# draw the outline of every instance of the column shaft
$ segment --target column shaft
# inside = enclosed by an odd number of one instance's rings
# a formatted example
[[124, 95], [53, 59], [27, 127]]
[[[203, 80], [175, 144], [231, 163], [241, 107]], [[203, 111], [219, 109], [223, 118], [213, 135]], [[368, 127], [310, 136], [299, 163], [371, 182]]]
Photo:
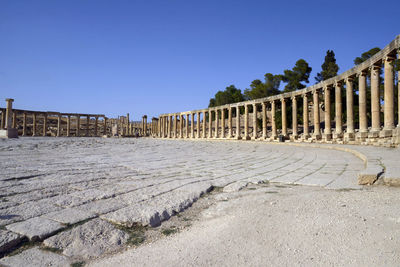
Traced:
[[104, 117], [104, 122], [103, 135], [107, 135], [107, 119], [108, 118]]
[[277, 133], [276, 120], [276, 106], [275, 101], [271, 101], [271, 123], [272, 129], [271, 138], [274, 139], [277, 137]]
[[33, 113], [33, 124], [32, 128], [33, 126], [32, 132], [32, 136], [37, 136], [36, 127], [37, 129], [36, 124], [36, 113]]
[[11, 99], [6, 99], [6, 115], [5, 128], [8, 129], [12, 128], [12, 102], [15, 100]]
[[76, 132], [76, 136], [79, 137], [80, 135], [80, 115], [77, 116]]
[[392, 136], [392, 130], [395, 128], [394, 123], [394, 81], [393, 62], [394, 58], [390, 57], [386, 57], [384, 60], [384, 129], [383, 136], [386, 137]]
[[221, 138], [225, 138], [225, 110], [223, 107], [221, 110]]
[[44, 115], [43, 113], [43, 136], [46, 136], [47, 134], [47, 118], [48, 116], [46, 112]]
[[266, 107], [266, 103], [264, 102], [262, 102], [262, 138], [265, 139], [266, 139], [267, 135], [267, 124]]
[[208, 127], [209, 125], [208, 132], [208, 138], [212, 138], [212, 112], [210, 109], [208, 112], [208, 121], [209, 119]]
[[219, 113], [217, 108], [215, 111], [215, 138], [218, 138], [219, 136]]
[[244, 125], [244, 138], [245, 140], [249, 139], [248, 128], [248, 124], [249, 126], [248, 122], [249, 118], [248, 111], [248, 106], [249, 105], [245, 104], [245, 110]]
[[27, 115], [24, 111], [23, 116], [23, 134], [21, 135], [26, 136], [27, 132], [26, 133], [27, 125]]
[[61, 136], [61, 116], [59, 113], [58, 117], [57, 126], [57, 137]]
[[71, 122], [71, 118], [69, 114], [67, 117], [67, 137], [71, 136], [70, 135]]
[[16, 129], [17, 127], [17, 115], [16, 111], [13, 111], [12, 114], [13, 114], [12, 117], [12, 128]]
[[353, 79], [354, 78], [350, 77], [346, 79], [346, 113], [347, 113], [346, 118], [347, 130], [346, 128], [347, 138], [350, 139], [350, 140], [354, 138], [354, 114], [353, 95]]
[[232, 109], [230, 106], [228, 109], [228, 138], [232, 138]]
[[282, 98], [281, 101], [281, 109], [282, 125], [282, 135], [286, 137], [287, 135], [287, 122], [286, 105], [286, 99]]
[[203, 114], [202, 129], [202, 138], [206, 138], [206, 112], [204, 111], [201, 113]]
[[372, 129], [371, 127], [372, 136], [370, 137], [377, 137], [377, 132], [381, 131], [380, 130], [380, 102], [379, 81], [379, 74], [380, 66], [373, 66], [371, 69], [371, 105], [372, 125]]
[[196, 115], [197, 122], [196, 125], [196, 132], [197, 130], [196, 134], [196, 137], [199, 138], [200, 138], [200, 112], [197, 112]]
[[309, 118], [308, 101], [308, 96], [309, 95], [305, 94], [303, 96], [303, 139], [308, 139], [309, 137]]
[[241, 139], [240, 121], [240, 108], [238, 105], [236, 108], [236, 137], [234, 138], [238, 139]]
[[335, 85], [335, 119], [336, 129], [335, 134], [336, 132], [336, 137], [341, 137], [342, 131], [342, 98], [341, 96], [342, 86], [341, 82], [337, 82]]
[[292, 135], [294, 139], [297, 138], [298, 130], [297, 113], [297, 101], [296, 96], [293, 96], [292, 99], [292, 133], [293, 131]]
[[253, 139], [257, 139], [257, 108], [256, 104], [253, 104]]
[[331, 104], [330, 97], [331, 87], [327, 86], [325, 86], [324, 89], [324, 103], [325, 109], [324, 116], [325, 120], [324, 137], [326, 141], [331, 139], [332, 130], [331, 129]]
[[319, 139], [321, 134], [320, 127], [320, 123], [319, 104], [319, 92], [318, 90], [314, 90], [313, 93], [313, 101], [314, 107], [313, 105], [314, 115], [314, 133], [313, 137], [316, 139]]
[[362, 133], [366, 133], [368, 132], [367, 113], [367, 107], [366, 86], [366, 75], [367, 75], [365, 71], [362, 71], [359, 75], [359, 124], [360, 122], [359, 128], [359, 132]]
[[[98, 134], [98, 116], [95, 117], [95, 121], [94, 136], [96, 136], [97, 138]], [[128, 123], [128, 132], [130, 127], [129, 126], [129, 120]], [[68, 123], [67, 126], [68, 128]], [[130, 135], [130, 132], [129, 133]]]

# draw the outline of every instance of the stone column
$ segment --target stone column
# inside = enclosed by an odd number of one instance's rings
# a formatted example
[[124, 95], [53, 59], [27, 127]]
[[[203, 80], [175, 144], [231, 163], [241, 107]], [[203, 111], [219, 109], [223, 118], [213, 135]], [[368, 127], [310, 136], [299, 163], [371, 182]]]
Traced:
[[354, 115], [353, 94], [353, 77], [348, 77], [346, 80], [346, 114], [347, 112], [346, 118], [347, 130], [346, 128], [345, 139], [347, 141], [353, 141], [355, 137], [354, 124]]
[[380, 102], [379, 81], [379, 74], [380, 66], [376, 65], [372, 67], [371, 68], [371, 105], [372, 125], [371, 130], [369, 134], [369, 137], [375, 138], [379, 136], [380, 126]]
[[228, 112], [228, 138], [232, 138], [232, 109], [229, 105]]
[[14, 111], [11, 113], [13, 114], [12, 117], [12, 128], [16, 129], [17, 127], [17, 113], [18, 112]]
[[271, 138], [272, 140], [277, 138], [277, 134], [276, 119], [276, 107], [275, 102], [273, 99], [271, 102], [271, 123], [272, 129]]
[[148, 131], [147, 127], [148, 129], [147, 124], [147, 115], [144, 115], [144, 136], [147, 136], [147, 129]]
[[335, 128], [335, 132], [333, 138], [338, 139], [342, 138], [342, 99], [341, 94], [342, 88], [342, 84], [340, 81], [335, 83], [335, 123], [336, 127]]
[[360, 127], [358, 135], [358, 137], [362, 139], [362, 140], [368, 136], [368, 132], [367, 113], [367, 107], [366, 86], [366, 79], [367, 73], [366, 71], [362, 71], [358, 76], [359, 80], [359, 119]]
[[296, 96], [292, 96], [291, 101], [292, 99], [292, 131], [293, 131], [292, 135], [292, 139], [297, 139], [298, 135], [298, 130], [297, 113], [297, 101]]
[[209, 109], [208, 114], [209, 124], [208, 122], [209, 127], [208, 132], [209, 130], [208, 137], [208, 138], [212, 138], [213, 137], [212, 134], [212, 110], [210, 110]]
[[286, 105], [286, 100], [285, 98], [281, 98], [281, 109], [282, 125], [282, 135], [285, 137], [287, 137], [287, 122]]
[[[94, 134], [97, 138], [98, 134], [98, 116], [95, 116], [95, 123]], [[128, 130], [129, 128], [129, 120], [128, 122]]]
[[82, 116], [78, 115], [77, 116], [77, 123], [76, 136], [79, 137], [80, 135], [80, 117]]
[[185, 118], [186, 134], [186, 138], [189, 138], [189, 120], [190, 116], [189, 114], [185, 114]]
[[235, 138], [239, 140], [240, 139], [241, 139], [240, 122], [240, 108], [238, 105], [236, 108], [236, 134]]
[[197, 138], [200, 138], [200, 112], [197, 112], [197, 116], [196, 114], [197, 119], [197, 123], [196, 127], [197, 129], [195, 130], [197, 130], [196, 134]]
[[248, 106], [249, 105], [245, 104], [245, 108], [244, 125], [244, 140], [246, 140], [250, 139], [248, 131], [248, 127], [249, 125], [248, 120], [249, 122]]
[[47, 119], [48, 115], [49, 114], [45, 113], [43, 115], [43, 136], [46, 136], [47, 134]]
[[218, 109], [215, 109], [215, 113], [214, 111], [215, 115], [215, 136], [213, 137], [218, 138], [219, 136], [219, 114]]
[[[86, 116], [86, 137], [89, 137], [90, 121], [90, 117], [88, 116]], [[122, 127], [120, 128], [123, 128], [123, 126], [121, 125]]]
[[174, 127], [174, 138], [177, 138], [178, 133], [177, 129], [178, 123], [178, 116], [176, 113], [174, 116], [175, 120]]
[[37, 128], [36, 124], [37, 122], [36, 113], [33, 113], [32, 120], [33, 118], [33, 123], [32, 136], [37, 136], [37, 131], [36, 133]]
[[166, 124], [167, 138], [171, 138], [171, 116], [169, 115], [168, 114]]
[[57, 137], [60, 137], [61, 135], [61, 114], [58, 114], [57, 130]]
[[331, 108], [330, 95], [331, 87], [329, 86], [325, 86], [324, 89], [324, 102], [325, 110], [324, 114], [325, 122], [325, 127], [323, 137], [325, 141], [329, 141], [332, 139], [331, 120]]
[[23, 134], [21, 135], [26, 136], [27, 132], [26, 133], [27, 125], [27, 115], [25, 111], [23, 114]]
[[225, 110], [223, 107], [221, 110], [221, 138], [225, 138]]
[[309, 137], [309, 117], [308, 100], [308, 95], [307, 93], [303, 95], [303, 134], [302, 138], [303, 140], [307, 140]]
[[180, 120], [180, 138], [184, 138], [184, 123], [183, 114], [180, 114], [179, 118]]
[[264, 102], [262, 102], [262, 139], [266, 139], [267, 137], [267, 124], [266, 107], [266, 103]]
[[5, 128], [8, 130], [12, 128], [12, 117], [11, 119], [12, 113], [12, 104], [14, 100], [15, 99], [6, 99], [6, 113]]
[[104, 116], [104, 122], [103, 135], [107, 135], [107, 117]]
[[384, 60], [384, 127], [380, 135], [382, 137], [391, 137], [393, 134], [393, 129], [395, 128], [394, 121], [394, 79], [393, 64], [394, 58], [387, 56]]
[[1, 112], [1, 122], [0, 129], [4, 129], [5, 127], [6, 114], [5, 114], [6, 112], [4, 108]]
[[[127, 113], [126, 129], [126, 131], [128, 136], [129, 136], [131, 135], [130, 130], [129, 124], [130, 125], [129, 113]], [[95, 131], [96, 133], [96, 128]], [[95, 135], [96, 137], [96, 134]]]
[[257, 139], [257, 107], [255, 103], [253, 105], [253, 138], [254, 140]]
[[71, 119], [70, 115], [67, 115], [67, 137], [71, 136], [70, 135], [71, 123]]
[[319, 103], [319, 92], [317, 89], [313, 91], [313, 101], [314, 119], [314, 130], [313, 139], [317, 139], [317, 140], [321, 138], [320, 123]]
[[205, 111], [201, 112], [203, 113], [203, 117], [202, 128], [202, 137], [205, 138], [206, 138], [206, 113]]
[[195, 138], [194, 131], [194, 114], [193, 112], [189, 113], [191, 114], [191, 125], [190, 123], [191, 129], [191, 133], [190, 138]]

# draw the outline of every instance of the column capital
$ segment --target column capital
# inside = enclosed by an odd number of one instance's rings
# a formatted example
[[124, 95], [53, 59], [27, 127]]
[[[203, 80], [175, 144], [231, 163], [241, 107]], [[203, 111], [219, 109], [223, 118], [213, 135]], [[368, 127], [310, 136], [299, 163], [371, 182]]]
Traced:
[[316, 88], [318, 89], [313, 89], [312, 92], [314, 94], [319, 93], [320, 89], [321, 88]]
[[367, 70], [363, 70], [355, 75], [357, 76], [355, 77], [366, 76], [367, 76], [368, 72]]
[[291, 98], [292, 101], [296, 100], [297, 96], [298, 95], [292, 95]]
[[286, 99], [283, 97], [281, 97], [280, 100], [282, 102], [286, 102]]
[[341, 80], [339, 81], [335, 81], [334, 86], [337, 87], [341, 87], [343, 84]]
[[376, 63], [371, 66], [369, 68], [370, 71], [375, 70], [380, 70], [381, 68], [381, 64]]
[[14, 102], [14, 99], [10, 98], [6, 98], [5, 101], [8, 102]]
[[352, 76], [347, 77], [345, 78], [345, 82], [353, 82], [354, 81], [354, 77]]
[[382, 60], [385, 62], [391, 62], [395, 60], [396, 59], [394, 54], [394, 56], [390, 55], [385, 56]]

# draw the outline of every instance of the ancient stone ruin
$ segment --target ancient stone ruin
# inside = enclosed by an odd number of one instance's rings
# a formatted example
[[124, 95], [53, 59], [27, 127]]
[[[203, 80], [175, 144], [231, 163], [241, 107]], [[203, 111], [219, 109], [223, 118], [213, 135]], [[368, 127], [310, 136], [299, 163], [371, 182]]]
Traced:
[[[301, 90], [264, 98], [205, 109], [164, 114], [160, 115], [155, 133], [158, 138], [190, 138], [251, 139], [275, 141], [291, 140], [292, 141], [358, 144], [369, 144], [387, 146], [394, 146], [400, 144], [400, 107], [400, 99], [396, 101], [398, 118], [395, 118], [395, 111], [394, 60], [400, 57], [400, 35], [383, 49], [372, 57], [364, 62], [339, 75]], [[359, 124], [355, 125], [355, 112], [353, 94], [353, 89], [358, 90], [359, 114]], [[383, 102], [380, 101], [380, 71], [384, 71], [384, 89]], [[282, 128], [277, 130], [276, 114], [280, 106]], [[330, 94], [335, 95], [334, 112], [331, 112]], [[303, 105], [303, 114], [298, 114], [298, 103], [302, 101]], [[292, 115], [292, 124], [291, 129], [288, 128], [287, 117]], [[287, 114], [287, 105], [291, 105], [292, 114]], [[371, 99], [371, 105], [367, 107], [367, 93]], [[346, 120], [342, 118], [344, 104], [346, 112]], [[302, 126], [297, 122], [302, 115]], [[257, 124], [257, 119], [262, 121], [260, 128]], [[370, 92], [368, 89], [368, 81], [370, 81]], [[346, 97], [343, 102], [342, 93]], [[251, 107], [252, 113], [248, 114]]]

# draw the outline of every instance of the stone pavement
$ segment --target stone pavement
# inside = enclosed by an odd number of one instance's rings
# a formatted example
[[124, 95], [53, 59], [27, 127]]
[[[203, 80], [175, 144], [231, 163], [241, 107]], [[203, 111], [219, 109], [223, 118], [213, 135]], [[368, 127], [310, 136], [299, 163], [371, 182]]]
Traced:
[[[35, 247], [15, 256], [0, 258], [0, 264], [12, 264], [22, 258], [37, 260], [44, 257], [52, 264], [92, 259], [103, 253], [109, 253], [122, 248], [126, 242], [127, 234], [114, 225], [133, 226], [137, 224], [156, 226], [164, 220], [188, 207], [203, 194], [215, 187], [225, 187], [224, 191], [236, 191], [249, 183], [278, 182], [321, 186], [332, 189], [359, 188], [357, 177], [366, 167], [365, 163], [354, 154], [329, 148], [315, 148], [308, 145], [301, 147], [278, 145], [261, 142], [223, 142], [147, 139], [54, 138], [50, 139], [37, 137], [14, 140], [0, 140], [0, 255], [15, 248], [16, 244], [30, 240], [60, 253], [55, 253]], [[399, 151], [365, 147], [360, 149], [372, 154], [397, 156]], [[397, 158], [389, 160], [380, 160], [391, 167]]]

